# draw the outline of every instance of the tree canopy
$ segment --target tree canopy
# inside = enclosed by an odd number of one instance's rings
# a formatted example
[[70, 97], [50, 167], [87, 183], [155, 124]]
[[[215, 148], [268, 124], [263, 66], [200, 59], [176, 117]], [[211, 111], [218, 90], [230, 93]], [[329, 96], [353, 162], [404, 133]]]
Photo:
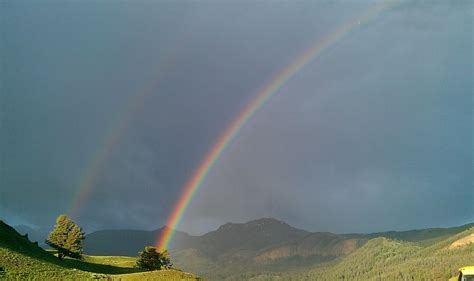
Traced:
[[159, 270], [164, 268], [168, 269], [172, 266], [168, 251], [158, 252], [155, 247], [150, 246], [146, 246], [143, 251], [139, 253], [139, 256], [137, 262], [137, 267], [149, 270]]
[[75, 223], [66, 215], [61, 215], [56, 219], [56, 223], [53, 230], [49, 234], [46, 243], [53, 248], [57, 250], [58, 258], [62, 259], [66, 256], [77, 258], [81, 258], [82, 254], [82, 242], [85, 238], [84, 233], [80, 227]]

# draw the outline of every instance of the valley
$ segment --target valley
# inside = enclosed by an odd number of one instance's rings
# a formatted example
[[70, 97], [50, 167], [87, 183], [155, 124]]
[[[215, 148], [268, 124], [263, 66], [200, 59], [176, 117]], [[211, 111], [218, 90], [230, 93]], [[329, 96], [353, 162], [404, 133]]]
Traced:
[[[281, 221], [269, 217], [244, 223], [227, 223], [215, 230], [200, 236], [194, 236], [181, 232], [177, 232], [171, 251], [173, 262], [177, 267], [212, 280], [236, 280], [249, 279], [264, 280], [281, 278], [299, 280], [332, 280], [336, 277], [344, 276], [354, 278], [376, 278], [380, 275], [397, 280], [402, 276], [417, 277], [427, 274], [434, 279], [442, 279], [454, 273], [458, 267], [468, 264], [474, 264], [474, 245], [468, 240], [474, 232], [474, 223], [450, 228], [438, 228], [404, 231], [394, 231], [365, 234], [336, 234], [325, 232], [311, 232], [295, 228]], [[152, 231], [118, 230], [101, 231], [89, 234], [84, 243], [86, 253], [101, 255], [113, 254], [122, 255], [134, 255], [143, 245], [152, 243], [163, 229]], [[449, 245], [462, 245], [457, 248]]]

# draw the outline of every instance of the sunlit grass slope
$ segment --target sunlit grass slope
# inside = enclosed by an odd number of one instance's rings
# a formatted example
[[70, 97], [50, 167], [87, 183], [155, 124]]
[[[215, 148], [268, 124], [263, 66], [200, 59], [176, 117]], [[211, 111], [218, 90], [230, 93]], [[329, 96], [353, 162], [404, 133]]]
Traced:
[[165, 280], [171, 281], [186, 280], [200, 280], [200, 279], [191, 274], [172, 269], [168, 270], [164, 270], [148, 272], [141, 272], [137, 273], [127, 274], [118, 275], [114, 276], [114, 279], [121, 280]]
[[13, 228], [0, 221], [0, 267], [2, 267], [2, 276], [8, 279], [35, 279], [39, 280], [56, 279], [82, 279], [93, 278], [90, 273], [79, 271], [76, 269], [66, 267], [60, 264], [60, 261], [52, 255], [39, 247], [34, 243], [32, 243], [24, 236], [19, 235]]
[[132, 257], [108, 256], [84, 256], [83, 260], [66, 259], [62, 261], [59, 260], [49, 252], [45, 251], [36, 244], [29, 241], [27, 237], [19, 235], [13, 228], [0, 221], [0, 277], [16, 280], [88, 280], [97, 279], [120, 280], [197, 280], [197, 278], [191, 274], [172, 269], [160, 271], [144, 272], [134, 267], [136, 258]]

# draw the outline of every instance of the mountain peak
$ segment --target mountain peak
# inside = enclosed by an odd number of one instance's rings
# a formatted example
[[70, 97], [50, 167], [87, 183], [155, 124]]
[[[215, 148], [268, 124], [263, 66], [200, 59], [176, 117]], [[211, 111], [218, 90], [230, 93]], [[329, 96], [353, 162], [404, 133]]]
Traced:
[[282, 225], [291, 226], [286, 223], [282, 221], [278, 220], [274, 218], [269, 217], [267, 218], [263, 218], [250, 221], [244, 224], [253, 225], [261, 226], [266, 225], [272, 225], [276, 224], [278, 225]]
[[222, 225], [217, 229], [220, 230], [233, 230], [238, 228], [239, 229], [266, 227], [277, 226], [282, 226], [290, 228], [294, 228], [288, 224], [282, 221], [272, 218], [268, 217], [270, 218], [264, 218], [253, 220], [243, 223], [232, 223], [230, 222]]

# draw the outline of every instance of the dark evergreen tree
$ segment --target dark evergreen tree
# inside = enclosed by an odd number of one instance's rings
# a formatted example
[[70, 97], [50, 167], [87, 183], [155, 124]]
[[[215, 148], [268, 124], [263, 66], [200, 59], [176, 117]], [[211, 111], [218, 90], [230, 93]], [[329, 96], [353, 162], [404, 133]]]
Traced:
[[65, 215], [60, 215], [56, 220], [56, 224], [53, 230], [49, 233], [48, 238], [45, 243], [57, 250], [58, 259], [62, 259], [66, 256], [77, 258], [81, 258], [82, 254], [82, 242], [85, 238], [84, 234], [81, 228]]

